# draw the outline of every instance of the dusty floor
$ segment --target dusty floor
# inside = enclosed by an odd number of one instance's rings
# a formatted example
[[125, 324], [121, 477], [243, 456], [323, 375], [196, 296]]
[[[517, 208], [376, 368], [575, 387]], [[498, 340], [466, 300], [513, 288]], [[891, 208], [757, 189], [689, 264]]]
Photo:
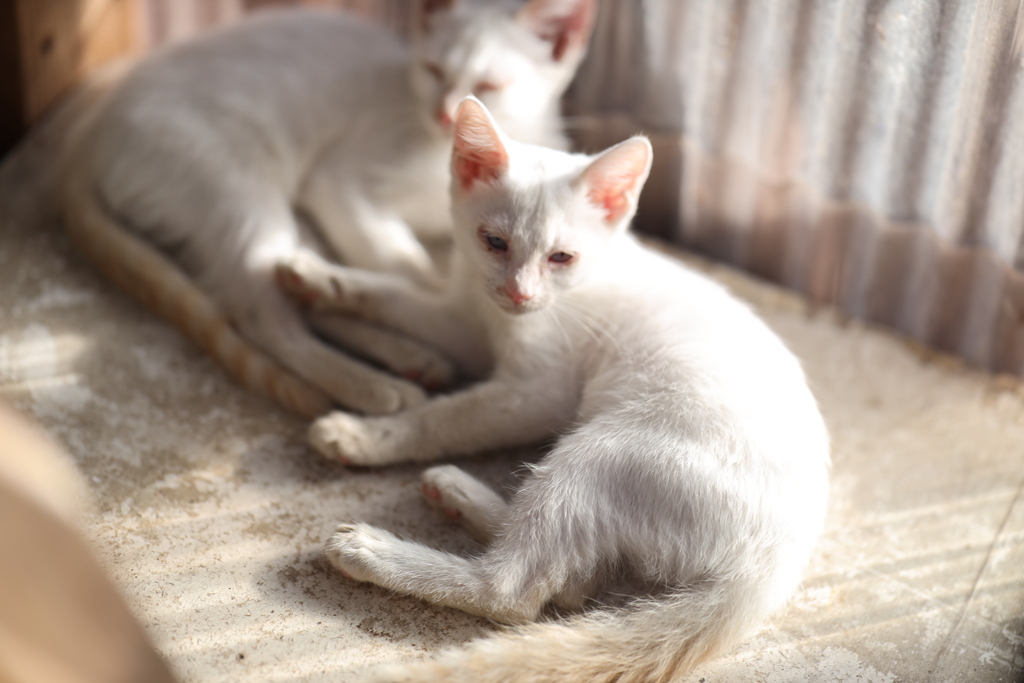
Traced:
[[[100, 279], [70, 248], [49, 195], [59, 127], [49, 126], [0, 166], [0, 395], [43, 425], [70, 450], [92, 487], [96, 511], [81, 521], [98, 554], [157, 646], [183, 681], [343, 681], [376, 662], [422, 656], [495, 629], [486, 621], [347, 581], [327, 569], [320, 548], [338, 520], [362, 519], [451, 550], [470, 551], [472, 545], [419, 499], [417, 466], [358, 472], [319, 461], [304, 444], [304, 424], [240, 389], [177, 332]], [[692, 675], [691, 681], [808, 681], [1024, 681], [1024, 403], [1011, 386], [913, 349], [888, 334], [808, 309], [798, 298], [714, 266], [709, 270], [754, 304], [803, 359], [834, 437], [834, 462], [830, 519], [801, 589], [789, 608], [737, 651]], [[470, 461], [467, 468], [497, 482], [514, 483], [516, 467], [528, 451]]]

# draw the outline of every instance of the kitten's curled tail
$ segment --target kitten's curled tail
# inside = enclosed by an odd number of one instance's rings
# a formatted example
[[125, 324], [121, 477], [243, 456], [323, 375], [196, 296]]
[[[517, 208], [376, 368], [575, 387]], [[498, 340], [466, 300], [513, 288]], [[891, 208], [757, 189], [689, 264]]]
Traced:
[[434, 661], [385, 667], [374, 672], [373, 680], [382, 683], [442, 682], [453, 683], [670, 683], [738, 640], [765, 615], [759, 607], [743, 609], [739, 596], [754, 594], [724, 583], [706, 582], [659, 598], [638, 601], [626, 608], [596, 611], [561, 622], [539, 623], [516, 629], [510, 633], [479, 640], [460, 650], [449, 652]]
[[61, 182], [61, 198], [65, 224], [76, 247], [91, 260], [102, 273], [146, 306], [156, 311], [225, 367], [233, 377], [248, 389], [270, 398], [286, 409], [303, 417], [317, 417], [329, 411], [333, 403], [326, 394], [296, 376], [240, 337], [224, 314], [175, 264], [119, 224], [103, 207], [77, 151], [73, 150], [64, 160]]

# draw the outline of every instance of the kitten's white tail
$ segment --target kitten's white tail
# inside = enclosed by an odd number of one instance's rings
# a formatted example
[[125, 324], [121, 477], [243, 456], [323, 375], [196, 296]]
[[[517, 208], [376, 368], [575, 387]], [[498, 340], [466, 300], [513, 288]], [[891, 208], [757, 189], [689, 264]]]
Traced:
[[[476, 641], [464, 649], [451, 652], [434, 661], [387, 667], [374, 673], [376, 681], [392, 683], [425, 681], [451, 683], [601, 683], [670, 683], [737, 641], [765, 615], [753, 591], [737, 590], [736, 586], [707, 582], [656, 600], [645, 600], [623, 609], [599, 610], [563, 622], [534, 624], [503, 635]], [[741, 606], [740, 595], [751, 596], [753, 605]]]
[[226, 368], [233, 377], [248, 389], [272, 399], [286, 409], [305, 417], [317, 417], [329, 411], [333, 403], [325, 393], [296, 376], [240, 337], [220, 309], [168, 259], [115, 221], [102, 206], [88, 175], [76, 159], [80, 155], [75, 151], [65, 161], [61, 186], [64, 220], [74, 243], [106, 276], [145, 305], [160, 314]]

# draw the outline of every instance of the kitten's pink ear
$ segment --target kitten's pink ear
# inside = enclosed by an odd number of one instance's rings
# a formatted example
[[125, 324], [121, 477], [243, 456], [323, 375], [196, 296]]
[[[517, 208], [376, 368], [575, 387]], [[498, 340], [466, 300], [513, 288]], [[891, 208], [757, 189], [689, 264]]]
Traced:
[[456, 113], [453, 129], [453, 152], [451, 168], [453, 179], [459, 189], [467, 190], [477, 182], [490, 182], [502, 176], [508, 168], [509, 157], [501, 138], [500, 133], [486, 108], [474, 97], [463, 99]]
[[588, 199], [603, 211], [607, 224], [616, 227], [635, 212], [637, 202], [641, 190], [650, 170], [653, 154], [650, 143], [646, 137], [636, 136], [605, 151], [586, 168], [579, 181], [585, 189]]
[[439, 12], [451, 10], [457, 0], [417, 0], [414, 10], [414, 17], [417, 25], [421, 31], [426, 32], [430, 30], [430, 20], [433, 15]]
[[537, 35], [552, 44], [552, 59], [558, 63], [570, 52], [582, 51], [587, 45], [593, 24], [596, 7], [596, 0], [532, 0], [520, 11], [519, 20]]

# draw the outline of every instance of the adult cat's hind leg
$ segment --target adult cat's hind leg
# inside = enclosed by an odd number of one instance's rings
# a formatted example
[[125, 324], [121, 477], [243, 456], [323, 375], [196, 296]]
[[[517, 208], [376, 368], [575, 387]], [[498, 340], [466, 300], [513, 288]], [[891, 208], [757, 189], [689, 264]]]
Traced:
[[428, 503], [440, 511], [449, 518], [462, 524], [473, 537], [483, 543], [489, 543], [494, 537], [507, 515], [508, 505], [500, 495], [487, 485], [456, 466], [444, 465], [428, 468], [421, 476], [423, 493]]
[[436, 349], [472, 372], [479, 372], [475, 367], [483, 364], [487, 352], [483, 350], [477, 330], [450, 308], [448, 300], [440, 293], [428, 290], [395, 273], [381, 273], [341, 266], [326, 261], [314, 253], [300, 250], [283, 256], [276, 261], [276, 275], [279, 286], [312, 310], [343, 312], [396, 331]]
[[407, 381], [387, 375], [329, 346], [317, 338], [306, 326], [299, 313], [278, 289], [268, 273], [263, 277], [252, 275], [246, 289], [247, 306], [236, 305], [233, 312], [236, 323], [245, 337], [262, 347], [303, 378], [322, 389], [343, 406], [370, 414], [386, 414], [403, 410], [423, 402], [427, 397], [421, 388]]
[[323, 312], [311, 312], [306, 318], [317, 332], [339, 346], [378, 363], [397, 375], [404, 377], [431, 391], [437, 391], [450, 385], [456, 373], [451, 363], [437, 352], [404, 336], [348, 316]]

